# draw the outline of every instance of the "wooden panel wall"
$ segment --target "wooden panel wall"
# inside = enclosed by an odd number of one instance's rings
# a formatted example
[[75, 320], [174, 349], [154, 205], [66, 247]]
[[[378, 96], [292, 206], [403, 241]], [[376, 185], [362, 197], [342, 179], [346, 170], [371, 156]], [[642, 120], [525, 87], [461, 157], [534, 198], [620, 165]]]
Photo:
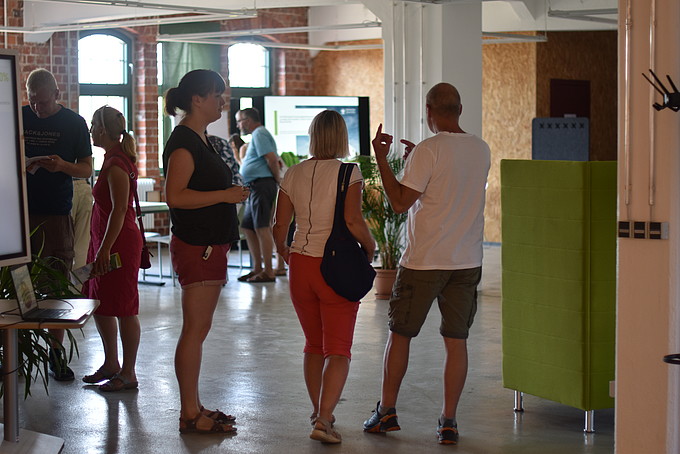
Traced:
[[[499, 165], [501, 159], [531, 159], [531, 123], [534, 117], [549, 116], [549, 82], [551, 78], [591, 80], [591, 160], [615, 160], [617, 120], [616, 107], [617, 35], [615, 31], [601, 32], [550, 32], [546, 43], [485, 44], [482, 51], [483, 65], [482, 95], [483, 111], [483, 137], [491, 146], [492, 160], [487, 189], [485, 241], [500, 242], [500, 178]], [[314, 59], [313, 66], [315, 95], [359, 95], [371, 97], [371, 128], [373, 132], [384, 115], [384, 75], [382, 51], [321, 51]]]
[[[315, 95], [324, 96], [369, 96], [370, 112], [371, 135], [377, 130], [378, 124], [384, 121], [384, 81], [383, 52], [381, 48], [376, 50], [338, 51], [323, 51], [318, 53], [313, 60], [314, 87]], [[363, 40], [351, 42], [353, 44], [380, 44], [383, 40]], [[348, 43], [339, 42], [326, 44], [340, 45]]]
[[594, 31], [590, 32], [550, 32], [546, 43], [487, 44], [483, 46], [483, 138], [489, 143], [492, 154], [492, 163], [487, 191], [485, 241], [500, 242], [500, 191], [499, 164], [501, 159], [531, 159], [531, 122], [534, 117], [544, 117], [550, 115], [550, 79], [589, 80], [591, 85], [590, 160], [616, 160], [617, 104], [617, 33], [613, 31]]
[[590, 116], [590, 160], [617, 160], [617, 31], [589, 31], [587, 32], [549, 32], [547, 42], [537, 44], [536, 91], [537, 103], [536, 112], [539, 117], [550, 116], [550, 79], [586, 80], [590, 81], [591, 95]]
[[491, 167], [488, 180], [485, 214], [485, 241], [494, 242], [501, 242], [500, 159], [531, 159], [531, 121], [536, 115], [536, 48], [534, 43], [515, 43], [513, 44], [485, 44], [482, 49], [483, 70], [482, 75], [482, 131], [483, 139], [489, 144], [491, 151]]

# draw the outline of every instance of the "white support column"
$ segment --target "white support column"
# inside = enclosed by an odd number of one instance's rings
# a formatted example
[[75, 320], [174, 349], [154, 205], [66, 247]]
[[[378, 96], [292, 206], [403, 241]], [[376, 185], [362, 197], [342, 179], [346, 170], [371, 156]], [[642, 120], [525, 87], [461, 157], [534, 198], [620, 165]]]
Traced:
[[480, 1], [467, 3], [438, 5], [427, 8], [425, 52], [426, 84], [428, 88], [439, 82], [448, 82], [457, 87], [462, 97], [463, 111], [461, 118], [461, 126], [465, 130], [481, 137], [482, 127], [482, 9]]
[[398, 1], [364, 0], [364, 4], [381, 20], [384, 44], [385, 90], [385, 108], [384, 129], [395, 136], [395, 141], [405, 137], [416, 143], [432, 134], [423, 125], [425, 118], [424, 94], [434, 85], [440, 82], [450, 82], [459, 89], [463, 102], [462, 127], [467, 131], [481, 136], [481, 71], [482, 67], [481, 46], [481, 0], [459, 4], [434, 5]]
[[620, 454], [650, 452], [670, 454], [680, 452], [680, 435], [677, 429], [680, 425], [680, 367], [662, 362], [663, 355], [680, 352], [680, 197], [680, 114], [667, 109], [657, 112], [652, 107], [653, 102], [662, 102], [660, 94], [654, 91], [642, 76], [651, 67], [668, 88], [667, 74], [680, 86], [680, 3], [660, 0], [619, 0], [619, 219], [626, 221], [653, 221], [670, 223], [668, 240], [618, 239], [616, 391], [616, 451]]

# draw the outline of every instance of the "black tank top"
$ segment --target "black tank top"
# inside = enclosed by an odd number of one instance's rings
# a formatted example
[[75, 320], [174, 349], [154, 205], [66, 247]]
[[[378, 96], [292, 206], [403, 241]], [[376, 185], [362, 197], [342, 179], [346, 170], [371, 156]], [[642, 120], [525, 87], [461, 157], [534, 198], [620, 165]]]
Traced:
[[[187, 244], [202, 246], [217, 244], [228, 244], [239, 239], [236, 204], [220, 203], [211, 206], [195, 209], [185, 209], [171, 208], [170, 213], [172, 224], [172, 233]], [[199, 135], [186, 126], [178, 125], [173, 131], [166, 144], [163, 154], [164, 169], [167, 169], [168, 161], [172, 152], [180, 148], [186, 149], [191, 153], [194, 163], [194, 171], [188, 183], [188, 188], [197, 191], [210, 191], [226, 189], [233, 186], [233, 179], [232, 172], [219, 155], [212, 147], [204, 142]]]

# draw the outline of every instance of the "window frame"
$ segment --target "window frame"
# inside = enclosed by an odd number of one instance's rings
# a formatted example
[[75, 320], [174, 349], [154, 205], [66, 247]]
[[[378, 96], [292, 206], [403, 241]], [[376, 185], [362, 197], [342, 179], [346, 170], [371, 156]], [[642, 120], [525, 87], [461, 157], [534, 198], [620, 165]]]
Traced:
[[269, 48], [264, 45], [264, 43], [255, 41], [244, 41], [240, 42], [236, 42], [230, 45], [230, 47], [239, 44], [254, 44], [263, 47], [266, 53], [268, 62], [268, 73], [267, 75], [269, 83], [267, 87], [232, 87], [229, 80], [229, 85], [232, 97], [238, 98], [245, 97], [255, 97], [272, 95], [274, 90], [275, 73], [274, 69], [275, 63], [274, 52]]
[[88, 36], [97, 35], [107, 35], [116, 37], [126, 44], [127, 74], [127, 84], [103, 84], [81, 83], [79, 80], [79, 96], [113, 96], [127, 98], [127, 112], [122, 113], [129, 119], [134, 118], [133, 77], [133, 39], [128, 35], [117, 30], [106, 29], [104, 30], [92, 30], [80, 32], [78, 39], [79, 40]]
[[229, 86], [230, 92], [230, 98], [229, 129], [230, 133], [236, 133], [240, 132], [236, 124], [235, 115], [238, 110], [241, 98], [253, 98], [253, 107], [257, 108], [262, 117], [261, 120], [264, 125], [264, 114], [261, 103], [265, 96], [270, 96], [274, 95], [275, 77], [276, 73], [275, 68], [276, 60], [276, 56], [274, 51], [264, 45], [264, 42], [248, 41], [244, 41], [231, 44], [256, 44], [261, 46], [266, 50], [269, 62], [269, 86], [256, 88], [248, 87], [233, 87]]

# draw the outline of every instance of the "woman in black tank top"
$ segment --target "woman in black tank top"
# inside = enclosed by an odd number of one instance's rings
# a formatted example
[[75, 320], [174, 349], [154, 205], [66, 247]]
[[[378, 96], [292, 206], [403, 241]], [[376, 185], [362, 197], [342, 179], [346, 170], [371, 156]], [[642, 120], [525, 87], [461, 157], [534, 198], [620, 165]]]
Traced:
[[221, 75], [209, 70], [195, 70], [186, 74], [176, 88], [171, 88], [165, 95], [166, 112], [174, 117], [180, 109], [185, 115], [173, 132], [164, 150], [163, 159], [166, 178], [165, 193], [171, 216], [173, 237], [170, 245], [173, 264], [182, 288], [183, 326], [176, 350], [175, 365], [180, 392], [181, 408], [179, 430], [183, 433], [232, 433], [236, 431], [232, 424], [235, 418], [219, 411], [206, 410], [201, 403], [198, 391], [198, 382], [201, 360], [202, 344], [208, 334], [222, 285], [226, 282], [226, 256], [230, 243], [239, 238], [235, 204], [244, 201], [250, 195], [246, 187], [232, 185], [232, 173], [209, 143], [205, 133], [207, 125], [219, 119], [225, 102], [223, 96], [225, 85]]

